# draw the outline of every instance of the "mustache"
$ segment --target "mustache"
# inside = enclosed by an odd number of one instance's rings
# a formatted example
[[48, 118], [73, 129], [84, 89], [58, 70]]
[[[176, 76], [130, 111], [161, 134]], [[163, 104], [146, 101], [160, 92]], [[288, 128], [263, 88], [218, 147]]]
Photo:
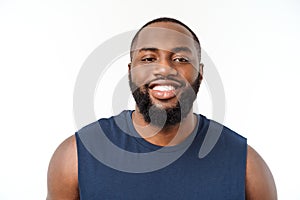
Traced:
[[171, 81], [176, 82], [183, 87], [187, 87], [185, 86], [187, 85], [185, 81], [176, 77], [172, 76], [158, 76], [149, 80], [144, 81], [146, 82], [140, 84], [136, 84], [132, 79], [131, 73], [128, 73], [128, 77], [130, 89], [133, 92], [141, 88], [148, 90], [150, 89], [150, 85], [152, 82], [161, 81]]
[[149, 87], [152, 82], [161, 81], [171, 81], [179, 83], [177, 84], [183, 86], [187, 85], [186, 84], [185, 81], [179, 79], [171, 76], [167, 77], [169, 76], [164, 77], [163, 76], [159, 77], [158, 77], [150, 80], [145, 83], [144, 85], [146, 88], [150, 88]]

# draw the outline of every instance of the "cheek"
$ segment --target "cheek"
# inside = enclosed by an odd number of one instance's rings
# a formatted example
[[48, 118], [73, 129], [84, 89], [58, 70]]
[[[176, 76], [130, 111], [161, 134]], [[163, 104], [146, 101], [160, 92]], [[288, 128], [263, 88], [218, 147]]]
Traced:
[[192, 69], [179, 71], [179, 73], [184, 80], [185, 78], [185, 81], [190, 83], [194, 83], [197, 78], [198, 78], [199, 71], [194, 68], [190, 68]]
[[138, 87], [143, 85], [147, 83], [148, 82], [150, 77], [151, 77], [152, 72], [152, 68], [150, 67], [133, 67], [130, 72], [131, 74], [131, 78], [132, 80]]

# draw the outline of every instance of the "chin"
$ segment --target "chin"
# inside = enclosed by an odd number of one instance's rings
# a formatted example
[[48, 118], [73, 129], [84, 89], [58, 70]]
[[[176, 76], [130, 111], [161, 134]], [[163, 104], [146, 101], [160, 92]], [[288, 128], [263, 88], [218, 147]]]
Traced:
[[164, 109], [164, 110], [176, 108], [177, 104], [178, 106], [178, 101], [174, 102], [156, 102], [152, 100], [152, 105], [157, 107], [159, 109]]

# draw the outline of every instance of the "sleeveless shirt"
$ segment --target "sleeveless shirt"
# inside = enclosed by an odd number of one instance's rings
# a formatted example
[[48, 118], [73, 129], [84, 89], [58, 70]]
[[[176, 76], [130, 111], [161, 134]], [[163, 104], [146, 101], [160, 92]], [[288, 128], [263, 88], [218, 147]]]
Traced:
[[[198, 119], [197, 125], [193, 132], [179, 145], [162, 147], [152, 144], [141, 138], [134, 128], [131, 117], [132, 111], [126, 110], [117, 115], [107, 118], [103, 118], [91, 124], [86, 126], [75, 133], [76, 138], [78, 162], [78, 178], [80, 198], [84, 200], [113, 199], [126, 199], [130, 200], [141, 199], [166, 199], [174, 200], [178, 199], [229, 200], [236, 200], [245, 199], [245, 181], [247, 149], [247, 143], [245, 138], [224, 126], [199, 114], [197, 115]], [[205, 141], [213, 144], [210, 150], [204, 155], [200, 155], [200, 150], [204, 145]], [[216, 138], [215, 143], [212, 138]]]

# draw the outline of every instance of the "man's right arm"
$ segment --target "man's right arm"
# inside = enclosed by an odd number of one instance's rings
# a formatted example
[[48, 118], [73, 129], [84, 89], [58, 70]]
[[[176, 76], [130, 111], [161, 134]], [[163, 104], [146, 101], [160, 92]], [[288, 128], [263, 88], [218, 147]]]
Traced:
[[66, 199], [71, 200], [79, 200], [78, 183], [78, 174], [77, 153], [76, 140], [74, 135], [65, 140], [56, 150], [53, 155], [50, 162], [48, 170], [47, 180], [48, 192], [47, 196], [47, 200], [62, 200]]

